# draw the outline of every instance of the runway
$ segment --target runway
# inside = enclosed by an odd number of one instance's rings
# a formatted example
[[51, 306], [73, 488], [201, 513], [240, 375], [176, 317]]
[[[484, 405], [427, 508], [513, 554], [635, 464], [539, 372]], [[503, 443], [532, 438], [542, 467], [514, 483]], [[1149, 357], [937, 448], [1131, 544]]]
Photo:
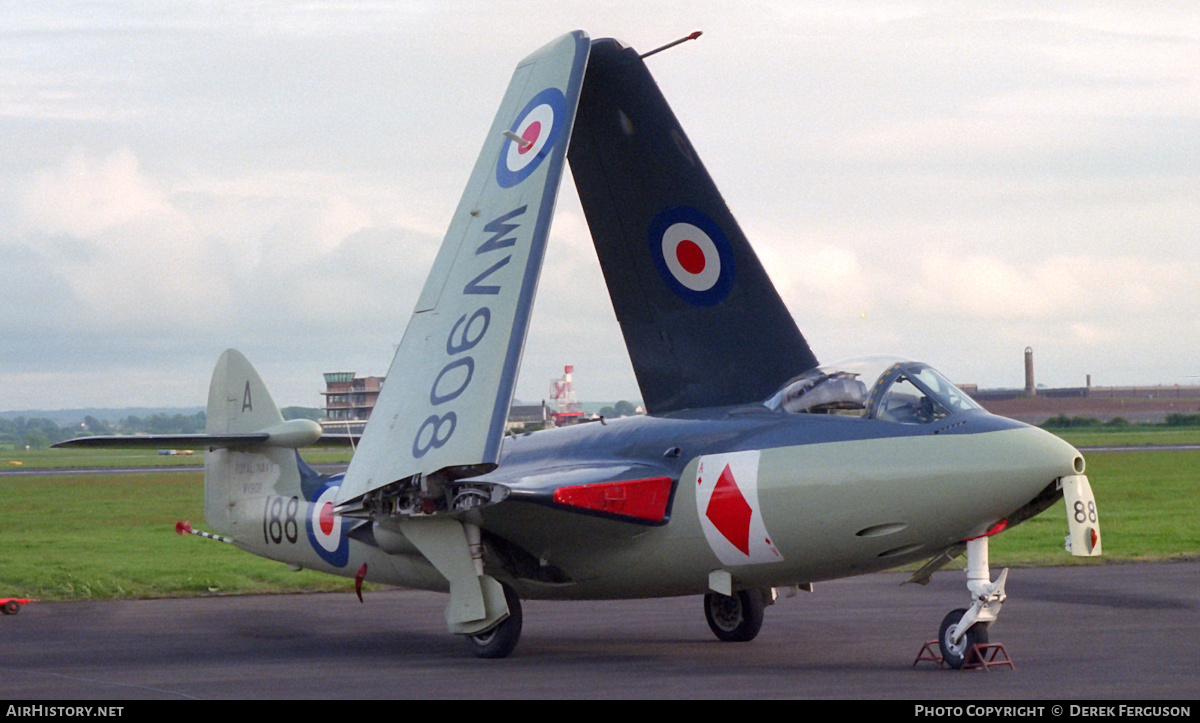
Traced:
[[899, 585], [905, 574], [887, 573], [825, 583], [767, 609], [763, 631], [753, 643], [718, 643], [706, 627], [699, 597], [588, 603], [526, 601], [523, 639], [511, 658], [497, 661], [475, 660], [460, 640], [444, 632], [442, 595], [404, 590], [369, 591], [361, 605], [352, 593], [329, 594], [30, 604], [17, 616], [0, 616], [0, 699], [46, 702], [63, 700], [308, 699], [344, 700], [419, 699], [757, 699], [812, 698], [974, 702], [1035, 699], [1049, 701], [1185, 699], [1200, 698], [1200, 681], [1191, 658], [1199, 647], [1200, 561], [1010, 570], [1007, 602], [991, 633], [992, 642], [1003, 642], [1016, 667], [956, 672], [914, 660], [923, 642], [934, 638], [943, 614], [968, 602], [961, 570], [940, 571], [929, 586]]

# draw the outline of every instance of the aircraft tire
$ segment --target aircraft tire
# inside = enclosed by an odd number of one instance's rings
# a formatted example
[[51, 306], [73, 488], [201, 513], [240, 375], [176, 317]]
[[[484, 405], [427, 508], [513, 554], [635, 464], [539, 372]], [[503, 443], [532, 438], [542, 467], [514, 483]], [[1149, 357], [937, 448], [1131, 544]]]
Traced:
[[713, 592], [707, 593], [704, 599], [705, 615], [710, 628], [719, 640], [726, 642], [747, 642], [754, 639], [762, 628], [764, 609], [764, 604], [761, 591], [754, 589], [737, 591], [732, 597]]
[[960, 640], [957, 645], [952, 645], [949, 641], [955, 627], [967, 610], [962, 608], [949, 612], [943, 620], [939, 629], [938, 641], [943, 661], [953, 669], [959, 669], [965, 664], [973, 646], [987, 644], [989, 638], [987, 623], [975, 623]]
[[14, 600], [10, 600], [5, 602], [2, 608], [3, 615], [15, 615], [19, 613], [21, 608], [21, 604]]
[[488, 659], [505, 658], [513, 652], [519, 640], [522, 627], [522, 613], [520, 599], [510, 586], [502, 583], [509, 612], [509, 616], [492, 628], [480, 634], [465, 636], [471, 650], [476, 657]]

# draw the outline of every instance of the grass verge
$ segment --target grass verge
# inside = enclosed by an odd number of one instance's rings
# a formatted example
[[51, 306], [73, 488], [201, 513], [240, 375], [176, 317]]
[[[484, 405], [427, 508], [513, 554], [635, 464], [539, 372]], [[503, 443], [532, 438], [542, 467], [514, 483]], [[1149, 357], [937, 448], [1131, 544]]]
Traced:
[[203, 521], [203, 485], [201, 472], [138, 473], [134, 474], [6, 478], [0, 484], [0, 596], [18, 595], [48, 600], [147, 597], [228, 593], [263, 593], [349, 589], [352, 583], [346, 579], [307, 571], [295, 573], [282, 564], [250, 555], [229, 545], [174, 533], [177, 520]]
[[[193, 467], [202, 470], [204, 461], [203, 450], [198, 450], [193, 454], [159, 455], [156, 450], [136, 449], [120, 449], [53, 448], [40, 450], [20, 451], [0, 451], [0, 470], [18, 471], [28, 469], [64, 469], [150, 467]], [[348, 463], [353, 451], [345, 447], [314, 447], [303, 450], [303, 457], [311, 464]]]

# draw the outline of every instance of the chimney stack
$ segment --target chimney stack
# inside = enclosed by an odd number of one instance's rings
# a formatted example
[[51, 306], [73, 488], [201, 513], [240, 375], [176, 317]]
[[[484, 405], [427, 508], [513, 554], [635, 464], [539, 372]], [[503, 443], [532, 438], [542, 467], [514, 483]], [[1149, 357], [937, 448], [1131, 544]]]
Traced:
[[1025, 347], [1025, 396], [1030, 397], [1036, 396], [1036, 390], [1034, 377], [1033, 358], [1033, 351], [1031, 347]]

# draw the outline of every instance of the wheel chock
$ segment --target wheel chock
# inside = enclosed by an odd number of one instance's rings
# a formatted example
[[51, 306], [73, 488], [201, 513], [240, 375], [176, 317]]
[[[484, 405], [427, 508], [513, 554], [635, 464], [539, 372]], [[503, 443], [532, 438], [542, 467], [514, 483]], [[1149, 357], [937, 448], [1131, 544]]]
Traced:
[[[989, 673], [991, 667], [1007, 665], [1011, 669], [1015, 670], [1015, 666], [1002, 643], [975, 644], [969, 652], [961, 669], [982, 669]], [[916, 667], [918, 663], [923, 661], [936, 663], [939, 668], [949, 668], [940, 654], [940, 648], [937, 640], [932, 640], [924, 643], [918, 655], [914, 660], [912, 667]]]
[[34, 599], [16, 598], [0, 598], [0, 613], [7, 615], [15, 615], [19, 613], [23, 605], [38, 601]]
[[[982, 669], [990, 673], [990, 667], [1007, 665], [1010, 669], [1015, 670], [1015, 666], [1001, 642], [974, 645], [963, 666], [964, 669]], [[1002, 659], [996, 659], [1002, 654]]]
[[943, 659], [939, 653], [940, 651], [937, 640], [925, 642], [918, 655], [912, 664], [912, 667], [916, 667], [918, 663], [923, 661], [936, 663], [941, 668], [949, 667], [944, 664]]

